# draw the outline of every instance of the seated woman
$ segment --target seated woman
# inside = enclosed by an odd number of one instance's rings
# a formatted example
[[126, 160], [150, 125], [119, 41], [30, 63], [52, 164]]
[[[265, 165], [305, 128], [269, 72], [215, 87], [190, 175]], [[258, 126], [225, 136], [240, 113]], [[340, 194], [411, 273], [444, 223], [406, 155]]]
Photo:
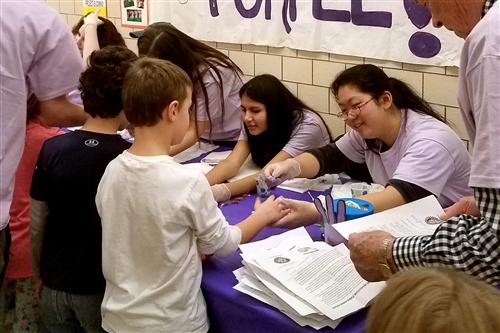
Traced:
[[180, 144], [171, 147], [170, 154], [175, 155], [195, 144], [199, 140], [212, 142], [219, 145], [234, 147], [240, 134], [241, 128], [240, 102], [239, 91], [243, 83], [240, 76], [243, 72], [226, 55], [211, 47], [184, 34], [169, 23], [157, 22], [149, 26], [143, 31], [131, 33], [131, 36], [138, 37], [138, 49], [141, 56], [145, 55], [170, 61], [183, 69], [193, 82], [193, 113], [190, 128]]
[[[309, 151], [293, 159], [270, 165], [265, 169], [266, 176], [272, 179], [287, 179], [297, 177], [316, 177], [326, 173], [338, 173], [347, 170], [349, 161], [366, 162], [374, 182], [387, 186], [384, 191], [366, 195], [361, 198], [372, 203], [377, 212], [392, 208], [434, 194], [442, 206], [449, 206], [462, 197], [473, 195], [472, 189], [467, 186], [470, 170], [470, 157], [461, 140], [440, 115], [418, 96], [403, 82], [389, 77], [379, 68], [373, 65], [358, 65], [344, 71], [332, 82], [332, 90], [338, 102], [341, 111], [337, 116], [342, 117], [351, 130], [334, 143], [318, 149]], [[311, 223], [319, 216], [312, 204], [287, 201], [292, 207], [292, 213], [279, 223], [291, 227]]]
[[366, 325], [366, 333], [400, 332], [413, 333], [421, 332], [432, 333], [457, 332], [473, 332], [477, 333], [500, 332], [500, 318], [499, 314], [500, 298], [500, 291], [491, 286], [468, 275], [463, 272], [445, 269], [415, 268], [398, 273], [389, 279], [385, 288], [376, 298], [369, 312]]
[[258, 167], [263, 167], [269, 163], [282, 161], [288, 158], [297, 156], [306, 150], [323, 146], [331, 142], [331, 136], [322, 118], [314, 111], [297, 98], [273, 75], [263, 74], [255, 77], [243, 85], [239, 93], [241, 97], [241, 111], [243, 112], [244, 128], [234, 149], [228, 157], [209, 172], [207, 178], [212, 186], [215, 199], [220, 202], [228, 200], [232, 196], [240, 195], [255, 190], [256, 184], [256, 174], [231, 183], [220, 184], [228, 179], [236, 175], [249, 155]]

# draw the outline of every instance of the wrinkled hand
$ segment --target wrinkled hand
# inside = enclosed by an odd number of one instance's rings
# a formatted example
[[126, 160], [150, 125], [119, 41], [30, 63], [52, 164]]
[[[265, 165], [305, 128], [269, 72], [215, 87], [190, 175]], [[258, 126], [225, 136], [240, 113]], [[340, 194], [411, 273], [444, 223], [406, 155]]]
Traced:
[[272, 224], [281, 219], [289, 213], [289, 208], [283, 206], [280, 202], [282, 198], [280, 197], [276, 199], [274, 195], [270, 195], [263, 203], [258, 196], [254, 204], [254, 214], [261, 214], [265, 219], [269, 221], [269, 224]]
[[228, 201], [231, 197], [231, 193], [228, 187], [224, 184], [216, 184], [211, 186], [211, 188], [214, 198], [218, 203]]
[[443, 220], [447, 220], [452, 217], [457, 216], [461, 214], [465, 214], [479, 217], [481, 214], [476, 204], [475, 200], [473, 196], [470, 196], [461, 198], [458, 202], [451, 206], [444, 209], [444, 213], [438, 216]]
[[309, 225], [316, 222], [320, 219], [320, 216], [314, 205], [312, 203], [303, 201], [295, 200], [291, 199], [279, 198], [282, 208], [287, 209], [288, 213], [282, 218], [273, 224], [274, 227], [282, 227], [291, 229], [303, 226]]
[[379, 252], [383, 246], [383, 241], [386, 239], [395, 239], [392, 235], [384, 231], [376, 230], [378, 231], [373, 231], [357, 233], [352, 233], [349, 237], [348, 245], [350, 252], [350, 257], [353, 262], [358, 273], [366, 280], [371, 282], [384, 280], [379, 264]]
[[275, 184], [278, 179], [279, 183], [280, 183], [286, 180], [296, 178], [301, 172], [300, 164], [296, 159], [290, 158], [283, 161], [271, 164], [267, 166], [264, 170], [264, 176], [268, 179]]

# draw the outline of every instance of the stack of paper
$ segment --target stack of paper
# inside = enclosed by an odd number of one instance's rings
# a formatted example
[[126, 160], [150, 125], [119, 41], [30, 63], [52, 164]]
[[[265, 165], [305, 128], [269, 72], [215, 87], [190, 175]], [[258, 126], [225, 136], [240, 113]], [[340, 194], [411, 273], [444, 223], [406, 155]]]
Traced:
[[313, 242], [304, 228], [299, 228], [280, 235], [274, 236], [262, 241], [240, 245], [244, 266], [233, 272], [239, 282], [234, 288], [278, 309], [302, 326], [309, 326], [318, 329], [328, 326], [334, 329], [342, 318], [366, 306], [380, 291], [384, 287], [385, 282], [371, 283], [364, 280], [356, 271], [349, 257], [349, 252], [343, 244], [335, 247], [330, 246], [323, 242]]

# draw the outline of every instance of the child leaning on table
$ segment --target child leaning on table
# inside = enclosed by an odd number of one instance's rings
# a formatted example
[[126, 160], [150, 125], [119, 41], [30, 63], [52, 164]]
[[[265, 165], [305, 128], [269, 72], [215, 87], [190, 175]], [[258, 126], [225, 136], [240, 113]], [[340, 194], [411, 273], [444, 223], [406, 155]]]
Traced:
[[186, 73], [171, 62], [146, 57], [137, 61], [126, 74], [123, 92], [124, 111], [130, 123], [135, 126], [135, 140], [131, 148], [120, 155], [109, 164], [101, 180], [96, 197], [97, 208], [102, 221], [103, 271], [106, 282], [105, 296], [101, 307], [103, 328], [109, 332], [207, 332], [209, 327], [205, 304], [200, 287], [202, 272], [200, 254], [231, 255], [241, 243], [248, 242], [261, 229], [283, 217], [287, 212], [280, 209], [277, 201], [272, 197], [261, 204], [256, 204], [255, 212], [236, 226], [230, 226], [218, 208], [206, 179], [202, 173], [196, 173], [175, 162], [169, 154], [170, 147], [180, 142], [189, 127], [189, 111], [191, 104], [192, 83]]

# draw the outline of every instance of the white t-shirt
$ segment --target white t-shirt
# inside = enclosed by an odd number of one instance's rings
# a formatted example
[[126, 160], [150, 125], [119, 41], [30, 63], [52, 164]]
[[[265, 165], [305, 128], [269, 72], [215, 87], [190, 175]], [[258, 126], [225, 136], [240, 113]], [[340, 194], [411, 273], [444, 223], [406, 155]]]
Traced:
[[472, 153], [472, 167], [469, 185], [473, 187], [490, 188], [500, 188], [500, 36], [498, 32], [500, 28], [500, 1], [497, 1], [493, 6], [474, 28], [465, 41], [462, 51], [460, 69], [458, 99], [466, 127], [471, 141], [474, 146]]
[[366, 162], [371, 175], [375, 183], [386, 185], [390, 179], [399, 179], [422, 187], [435, 195], [442, 206], [446, 207], [458, 201], [461, 197], [473, 195], [473, 190], [467, 186], [470, 172], [470, 157], [463, 143], [453, 130], [445, 124], [430, 116], [419, 114], [410, 110], [402, 112], [402, 119], [399, 134], [395, 142], [391, 148], [381, 153], [376, 153], [368, 148], [363, 138], [354, 129], [348, 132], [336, 142], [337, 147], [351, 160], [359, 163]]
[[166, 155], [145, 157], [133, 155], [125, 151], [109, 164], [100, 182], [96, 197], [96, 204], [102, 223], [103, 274], [106, 280], [106, 290], [101, 308], [103, 328], [109, 332], [206, 332], [209, 326], [204, 299], [200, 287], [202, 272], [200, 254], [230, 255], [236, 250], [241, 238], [240, 228], [228, 224], [217, 206], [205, 176], [175, 162], [172, 157]]

